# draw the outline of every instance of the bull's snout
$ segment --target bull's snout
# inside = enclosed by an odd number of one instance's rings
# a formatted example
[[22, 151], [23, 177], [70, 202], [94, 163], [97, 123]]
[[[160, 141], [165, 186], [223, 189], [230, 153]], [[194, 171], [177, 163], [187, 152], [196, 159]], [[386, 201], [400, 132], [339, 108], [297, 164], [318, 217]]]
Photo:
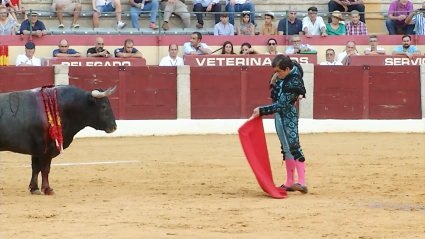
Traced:
[[105, 130], [106, 133], [112, 133], [116, 131], [117, 127], [117, 125], [116, 125], [111, 129]]

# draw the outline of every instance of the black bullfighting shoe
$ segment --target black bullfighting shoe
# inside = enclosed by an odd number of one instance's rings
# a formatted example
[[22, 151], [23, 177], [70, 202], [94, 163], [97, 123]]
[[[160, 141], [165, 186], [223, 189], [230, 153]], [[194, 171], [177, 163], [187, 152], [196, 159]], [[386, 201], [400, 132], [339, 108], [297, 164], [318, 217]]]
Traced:
[[288, 192], [293, 192], [296, 191], [291, 188], [292, 187], [287, 187], [283, 184], [279, 187], [283, 188]]
[[291, 185], [291, 187], [290, 188], [296, 191], [299, 191], [304, 194], [308, 193], [308, 191], [307, 187], [298, 183], [296, 184]]

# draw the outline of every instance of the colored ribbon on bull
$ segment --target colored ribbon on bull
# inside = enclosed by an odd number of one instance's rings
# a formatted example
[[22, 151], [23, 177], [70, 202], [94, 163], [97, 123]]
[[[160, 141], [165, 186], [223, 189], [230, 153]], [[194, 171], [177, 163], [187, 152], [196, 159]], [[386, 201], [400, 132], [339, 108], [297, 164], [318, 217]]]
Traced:
[[265, 136], [263, 125], [262, 117], [258, 117], [253, 119], [248, 120], [245, 124], [240, 127], [238, 131], [240, 140], [247, 160], [260, 186], [263, 190], [265, 192], [274, 198], [279, 199], [287, 198], [287, 194], [285, 189], [280, 187], [276, 187], [274, 183], [271, 169]]
[[7, 66], [9, 65], [8, 54], [8, 46], [6, 45], [0, 45], [0, 66]]
[[52, 140], [55, 142], [56, 146], [62, 157], [63, 149], [63, 139], [61, 123], [61, 119], [59, 114], [57, 96], [57, 92], [55, 88], [53, 91], [54, 96], [52, 101], [52, 97], [47, 95], [46, 92], [46, 88], [50, 88], [54, 87], [54, 85], [51, 85], [47, 86], [43, 86], [41, 90], [47, 116], [49, 125], [49, 134]]

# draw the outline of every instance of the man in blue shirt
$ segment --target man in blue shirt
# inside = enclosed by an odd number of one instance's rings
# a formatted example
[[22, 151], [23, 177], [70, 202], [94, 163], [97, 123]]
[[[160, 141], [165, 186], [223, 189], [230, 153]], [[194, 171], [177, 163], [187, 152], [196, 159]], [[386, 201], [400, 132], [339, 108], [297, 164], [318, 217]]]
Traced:
[[202, 38], [202, 34], [199, 32], [193, 32], [191, 36], [191, 38], [190, 42], [183, 43], [185, 44], [183, 45], [184, 51], [184, 55], [210, 55], [213, 53], [212, 52], [208, 45], [204, 43], [201, 42]]
[[118, 48], [114, 51], [115, 57], [122, 58], [143, 58], [142, 53], [132, 46], [134, 46], [134, 45], [133, 41], [131, 39], [127, 39], [126, 41], [125, 39], [124, 47], [122, 48]]
[[403, 44], [404, 45], [395, 47], [394, 51], [393, 51], [392, 55], [405, 55], [411, 60], [413, 59], [413, 55], [421, 55], [421, 53], [417, 47], [415, 46], [410, 45], [411, 43], [411, 37], [408, 35], [404, 35], [402, 38]]
[[[287, 17], [280, 20], [278, 26], [278, 35], [299, 35], [302, 30], [302, 21], [296, 17], [297, 11], [296, 7], [292, 6], [289, 7], [288, 15]], [[286, 32], [286, 23], [288, 23], [288, 32]]]
[[32, 13], [31, 17], [27, 20], [25, 20], [21, 23], [20, 30], [20, 34], [23, 35], [29, 35], [30, 33], [30, 23], [32, 26], [32, 35], [35, 36], [41, 37], [47, 34], [45, 25], [44, 24], [44, 23], [38, 20], [38, 15], [36, 12], [32, 12]]
[[81, 54], [73, 49], [71, 49], [70, 50], [69, 45], [66, 39], [65, 39], [60, 40], [58, 47], [60, 48], [54, 50], [53, 53], [53, 57], [81, 57]]

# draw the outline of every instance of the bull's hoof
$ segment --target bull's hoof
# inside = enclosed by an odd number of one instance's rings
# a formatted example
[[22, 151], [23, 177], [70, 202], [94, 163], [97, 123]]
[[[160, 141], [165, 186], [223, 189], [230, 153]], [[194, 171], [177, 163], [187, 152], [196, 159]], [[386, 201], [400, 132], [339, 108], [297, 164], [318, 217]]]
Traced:
[[36, 189], [38, 190], [30, 191], [31, 194], [36, 195], [41, 195], [42, 194], [40, 190]]
[[48, 188], [43, 189], [42, 187], [42, 193], [43, 191], [44, 195], [54, 195], [54, 193], [53, 189], [49, 188]]

